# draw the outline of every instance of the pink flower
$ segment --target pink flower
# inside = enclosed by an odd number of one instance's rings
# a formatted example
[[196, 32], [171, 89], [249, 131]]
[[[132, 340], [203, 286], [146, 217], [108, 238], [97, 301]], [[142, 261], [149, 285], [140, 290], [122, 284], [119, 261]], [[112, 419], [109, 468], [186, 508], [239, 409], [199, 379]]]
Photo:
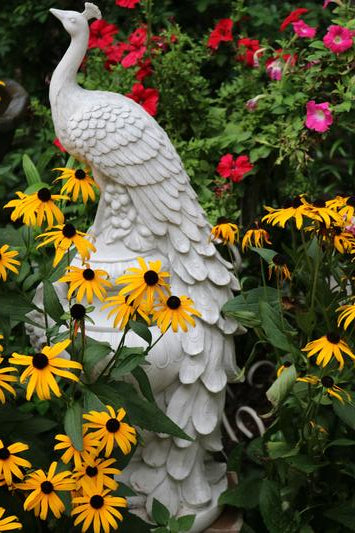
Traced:
[[331, 112], [329, 108], [329, 103], [325, 102], [317, 104], [314, 100], [307, 102], [307, 114], [305, 123], [307, 128], [319, 132], [324, 132], [328, 130], [330, 125], [333, 123], [333, 118]]
[[248, 111], [251, 112], [255, 111], [256, 110], [258, 105], [257, 100], [258, 102], [257, 98], [252, 98], [247, 101], [245, 105]]
[[323, 40], [324, 45], [333, 52], [337, 54], [344, 52], [352, 47], [353, 43], [353, 32], [348, 29], [344, 27], [335, 25], [328, 26], [328, 31]]
[[280, 81], [282, 77], [282, 73], [286, 63], [292, 67], [296, 64], [297, 58], [297, 54], [291, 55], [293, 54], [283, 54], [283, 49], [276, 49], [275, 52], [275, 57], [267, 59], [266, 64], [266, 71], [270, 79], [273, 80]]
[[66, 153], [66, 150], [61, 143], [58, 138], [55, 138], [53, 142], [53, 146], [54, 144], [61, 152]]
[[233, 26], [233, 21], [228, 18], [226, 19], [221, 19], [217, 24], [214, 29], [211, 33], [208, 40], [207, 46], [214, 50], [218, 50], [219, 44], [223, 41], [225, 42], [233, 40], [232, 30]]
[[227, 154], [222, 156], [217, 167], [217, 172], [223, 177], [232, 181], [236, 183], [241, 181], [246, 174], [253, 169], [253, 165], [249, 162], [249, 157], [244, 155], [238, 157], [234, 159], [232, 154]]
[[103, 50], [113, 42], [113, 36], [117, 34], [119, 30], [114, 24], [110, 24], [103, 19], [99, 20], [95, 20], [90, 26], [90, 32], [88, 48], [99, 48]]
[[316, 28], [313, 28], [306, 24], [303, 20], [300, 20], [296, 22], [291, 23], [295, 32], [299, 37], [306, 38], [314, 38], [316, 34]]
[[128, 53], [121, 62], [122, 66], [126, 68], [137, 65], [138, 61], [143, 57], [146, 51], [147, 30], [145, 26], [137, 28], [128, 38], [129, 43], [127, 49]]
[[343, 5], [341, 0], [324, 0], [323, 9], [327, 8], [327, 7], [331, 2], [335, 3], [340, 6]]
[[151, 88], [146, 88], [140, 83], [135, 83], [132, 88], [132, 92], [126, 95], [127, 97], [132, 99], [136, 102], [140, 104], [150, 115], [155, 116], [157, 112], [158, 101], [159, 99], [159, 94], [158, 90]]
[[129, 8], [130, 9], [135, 8], [136, 4], [137, 4], [141, 1], [139, 0], [116, 0], [115, 4], [121, 7]]

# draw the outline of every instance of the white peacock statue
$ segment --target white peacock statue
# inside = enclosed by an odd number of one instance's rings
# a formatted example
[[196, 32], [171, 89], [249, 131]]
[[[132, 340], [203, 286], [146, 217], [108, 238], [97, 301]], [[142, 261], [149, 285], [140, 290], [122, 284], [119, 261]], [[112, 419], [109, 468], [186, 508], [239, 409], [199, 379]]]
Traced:
[[[181, 161], [167, 135], [157, 123], [140, 105], [120, 94], [85, 90], [76, 84], [76, 76], [87, 49], [89, 34], [88, 19], [101, 17], [98, 7], [86, 2], [84, 13], [51, 9], [51, 13], [60, 20], [71, 37], [70, 46], [54, 72], [50, 86], [50, 102], [56, 134], [68, 153], [91, 168], [95, 179], [101, 189], [101, 196], [94, 224], [89, 233], [95, 241], [97, 252], [90, 260], [91, 268], [104, 268], [113, 280], [122, 275], [127, 267], [135, 266], [137, 255], [149, 260], [162, 260], [163, 269], [171, 273], [172, 294], [189, 295], [202, 315], [195, 328], [181, 334], [168, 331], [149, 355], [149, 378], [158, 404], [194, 441], [190, 441], [159, 434], [145, 433], [144, 444], [137, 451], [127, 470], [128, 482], [139, 496], [132, 499], [131, 510], [149, 518], [154, 497], [166, 505], [172, 515], [197, 514], [193, 531], [200, 532], [213, 522], [220, 512], [217, 502], [219, 495], [226, 487], [225, 464], [214, 461], [211, 454], [222, 449], [220, 429], [227, 380], [236, 376], [233, 334], [238, 328], [235, 322], [224, 320], [220, 314], [221, 307], [231, 296], [231, 288], [237, 288], [235, 279], [213, 244], [209, 242], [210, 226], [197, 200]], [[108, 323], [105, 312], [100, 310], [101, 303], [97, 301], [93, 317], [95, 325], [87, 327], [88, 334], [98, 340], [106, 340], [116, 348], [122, 334]], [[143, 341], [132, 332], [127, 336], [127, 343], [136, 346]], [[79, 257], [73, 263], [80, 264]]]

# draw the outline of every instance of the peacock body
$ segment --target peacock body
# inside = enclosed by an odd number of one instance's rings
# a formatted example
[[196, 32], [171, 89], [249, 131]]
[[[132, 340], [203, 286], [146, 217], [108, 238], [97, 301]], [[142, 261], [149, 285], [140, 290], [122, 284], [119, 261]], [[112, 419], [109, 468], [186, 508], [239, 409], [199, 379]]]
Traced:
[[[171, 273], [172, 294], [183, 294], [191, 297], [202, 316], [188, 333], [176, 334], [169, 331], [150, 353], [149, 378], [159, 406], [195, 441], [190, 441], [152, 433], [145, 435], [145, 444], [138, 452], [128, 468], [128, 482], [141, 497], [136, 499], [137, 513], [145, 509], [149, 516], [154, 497], [165, 504], [172, 514], [198, 514], [193, 531], [203, 531], [218, 514], [217, 498], [226, 486], [224, 465], [213, 460], [210, 453], [222, 450], [220, 428], [227, 380], [236, 376], [233, 335], [238, 326], [221, 318], [220, 308], [231, 296], [231, 288], [238, 288], [229, 267], [209, 240], [210, 226], [192, 188], [179, 156], [165, 132], [141, 106], [121, 95], [108, 92], [84, 90], [76, 84], [76, 75], [86, 52], [89, 34], [88, 18], [101, 16], [98, 7], [87, 3], [84, 13], [69, 11], [51, 10], [71, 36], [71, 44], [53, 75], [50, 87], [50, 100], [55, 131], [65, 149], [73, 156], [90, 167], [102, 192], [95, 220], [90, 232], [97, 250], [90, 260], [91, 268], [104, 268], [113, 280], [119, 276], [141, 256], [148, 260], [161, 259], [163, 268]], [[88, 334], [98, 340], [109, 341], [114, 348], [119, 342], [121, 333], [110, 326], [97, 300], [93, 318], [96, 325], [88, 325]], [[130, 332], [127, 338], [128, 344], [135, 345], [143, 341]]]

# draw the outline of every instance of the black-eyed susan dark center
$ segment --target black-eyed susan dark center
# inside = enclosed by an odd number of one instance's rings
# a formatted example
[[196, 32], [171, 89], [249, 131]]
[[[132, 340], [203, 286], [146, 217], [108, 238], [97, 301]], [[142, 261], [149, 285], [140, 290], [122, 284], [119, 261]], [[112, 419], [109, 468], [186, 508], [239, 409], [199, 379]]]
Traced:
[[35, 353], [37, 354], [33, 355], [32, 362], [33, 366], [37, 369], [41, 370], [45, 368], [48, 364], [49, 361], [47, 356], [45, 354], [41, 353]]
[[65, 224], [62, 230], [62, 232], [63, 236], [67, 238], [71, 238], [75, 236], [76, 234], [76, 230], [74, 226], [72, 224], [68, 223], [69, 224]]
[[285, 368], [289, 368], [292, 364], [291, 362], [287, 361], [286, 360], [283, 364], [283, 365]]
[[54, 489], [53, 484], [49, 481], [47, 480], [41, 483], [41, 491], [45, 494], [50, 494]]
[[7, 460], [10, 456], [11, 454], [7, 447], [4, 447], [0, 449], [0, 460]]
[[92, 467], [93, 466], [88, 466], [86, 469], [86, 475], [90, 477], [94, 477], [98, 474], [98, 470], [96, 466]]
[[231, 220], [223, 216], [218, 218], [216, 224], [218, 225], [231, 223]]
[[85, 171], [81, 169], [77, 169], [75, 172], [75, 178], [79, 180], [81, 180], [85, 179], [86, 175]]
[[322, 208], [326, 207], [326, 205], [325, 200], [321, 199], [317, 199], [313, 202], [313, 206], [318, 208]]
[[75, 320], [79, 320], [83, 319], [86, 313], [86, 310], [84, 306], [80, 304], [74, 304], [70, 309], [70, 313], [72, 318]]
[[347, 199], [346, 204], [349, 206], [355, 207], [355, 196], [352, 196]]
[[323, 387], [327, 388], [331, 388], [334, 384], [334, 380], [329, 376], [324, 376], [321, 380]]
[[179, 308], [181, 304], [181, 301], [179, 297], [175, 296], [170, 296], [167, 300], [167, 305], [170, 309], [175, 310]]
[[333, 344], [337, 344], [340, 342], [341, 338], [339, 334], [335, 332], [331, 332], [326, 335], [327, 340], [331, 343]]
[[51, 201], [51, 193], [49, 189], [47, 188], [41, 188], [37, 193], [37, 198], [43, 202], [48, 202], [50, 199]]
[[272, 260], [275, 265], [280, 266], [287, 265], [287, 260], [286, 256], [285, 256], [281, 254], [276, 254], [273, 258]]
[[117, 419], [113, 418], [110, 418], [106, 423], [106, 428], [110, 433], [114, 433], [118, 431], [120, 427], [120, 423]]
[[95, 495], [90, 498], [90, 503], [91, 507], [95, 509], [99, 509], [103, 507], [104, 504], [104, 500], [102, 496], [100, 495]]
[[94, 279], [95, 277], [95, 272], [90, 268], [88, 268], [83, 271], [83, 276], [85, 280], [90, 281]]
[[159, 280], [158, 274], [154, 271], [152, 270], [148, 270], [144, 275], [144, 280], [148, 286], [153, 286], [157, 284]]
[[340, 235], [342, 232], [342, 228], [338, 227], [340, 226], [336, 226], [332, 229], [334, 229], [334, 234], [336, 235]]
[[291, 207], [295, 209], [301, 206], [302, 204], [301, 197], [299, 196], [294, 197], [296, 198], [287, 198], [284, 203], [283, 206], [284, 209], [291, 208]]

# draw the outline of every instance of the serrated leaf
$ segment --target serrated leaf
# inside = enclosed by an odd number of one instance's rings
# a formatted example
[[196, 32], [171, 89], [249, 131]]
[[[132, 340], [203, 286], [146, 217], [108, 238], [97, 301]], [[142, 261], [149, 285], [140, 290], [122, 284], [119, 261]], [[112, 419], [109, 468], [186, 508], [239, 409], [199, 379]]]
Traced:
[[169, 520], [170, 514], [168, 509], [160, 502], [157, 499], [153, 498], [152, 512], [152, 516], [154, 520], [158, 525], [165, 526], [167, 525]]
[[267, 391], [266, 393], [267, 399], [271, 402], [273, 406], [278, 406], [288, 394], [293, 387], [295, 383], [297, 378], [296, 366], [292, 365], [284, 369], [279, 376]]
[[24, 154], [22, 160], [23, 168], [26, 178], [28, 185], [33, 185], [33, 184], [41, 182], [41, 180], [40, 176], [36, 167], [29, 156], [26, 154]]
[[83, 451], [83, 445], [82, 422], [82, 408], [80, 402], [76, 402], [69, 406], [65, 414], [64, 419], [64, 427], [66, 435], [70, 438], [75, 448], [79, 451]]
[[149, 328], [146, 324], [143, 323], [138, 321], [130, 320], [129, 322], [129, 326], [134, 333], [135, 333], [144, 340], [150, 345], [152, 341], [152, 336], [151, 332]]

